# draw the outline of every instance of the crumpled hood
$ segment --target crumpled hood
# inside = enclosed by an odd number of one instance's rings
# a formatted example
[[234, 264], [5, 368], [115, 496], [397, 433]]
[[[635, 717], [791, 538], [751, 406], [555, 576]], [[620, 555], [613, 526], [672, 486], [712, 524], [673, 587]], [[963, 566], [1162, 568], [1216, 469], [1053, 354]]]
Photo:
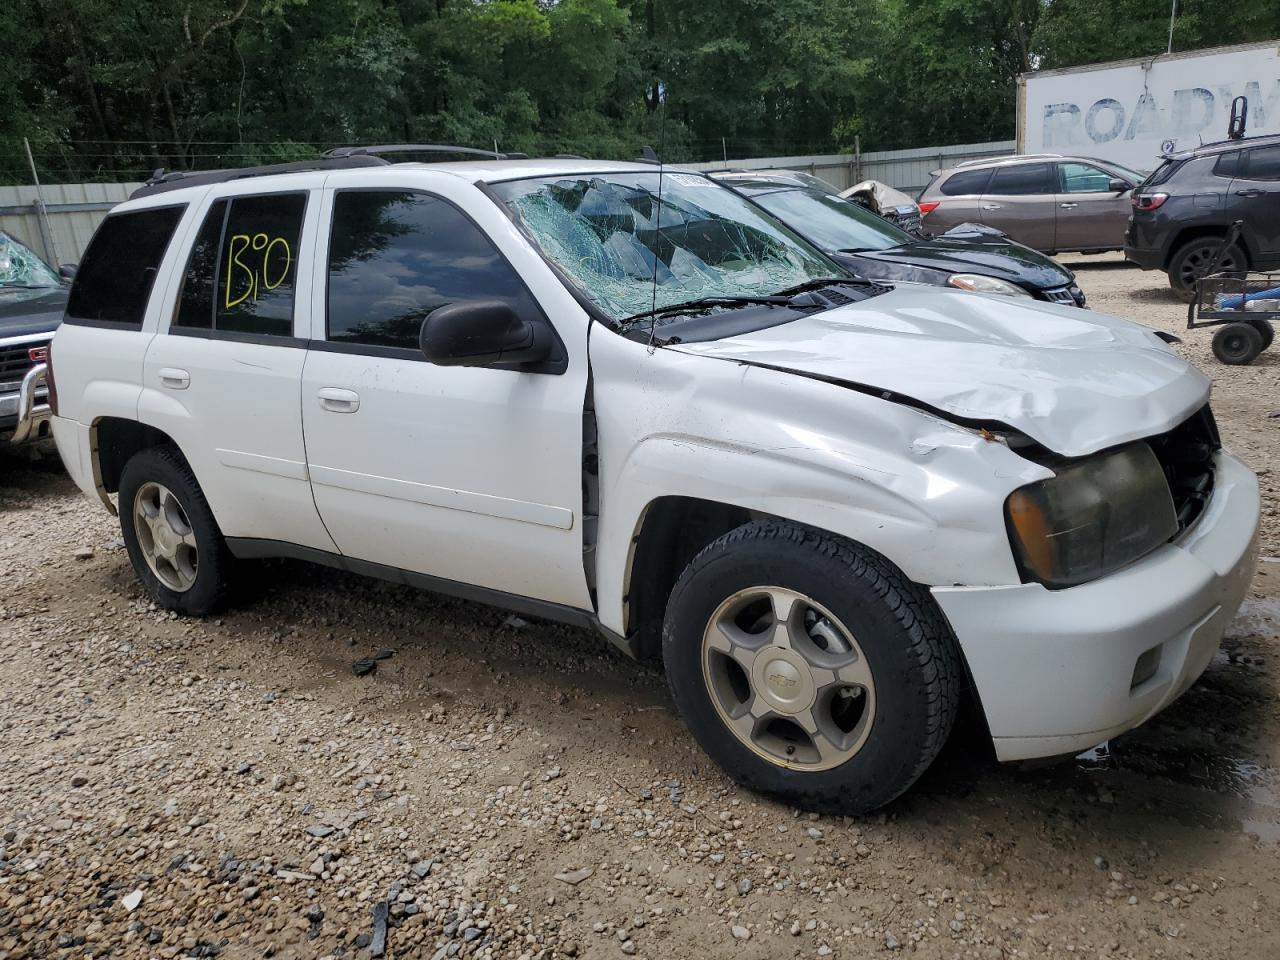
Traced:
[[920, 286], [899, 288], [859, 303], [815, 314], [753, 333], [716, 341], [681, 343], [670, 348], [687, 353], [755, 364], [905, 396], [954, 418], [1010, 426], [1062, 455], [1077, 456], [1169, 430], [1207, 402], [1211, 381], [1148, 330], [1131, 322], [1076, 308]]

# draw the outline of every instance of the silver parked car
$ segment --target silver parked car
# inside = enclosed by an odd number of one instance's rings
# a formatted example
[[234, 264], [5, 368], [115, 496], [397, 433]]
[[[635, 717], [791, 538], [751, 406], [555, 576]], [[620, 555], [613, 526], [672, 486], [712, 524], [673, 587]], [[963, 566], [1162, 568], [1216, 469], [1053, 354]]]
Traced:
[[1109, 161], [1053, 155], [1029, 155], [982, 159], [937, 172], [919, 197], [924, 231], [936, 235], [964, 222], [980, 222], [999, 229], [1015, 241], [1047, 253], [1079, 251], [1098, 252], [1122, 249], [1130, 210], [1130, 192], [1146, 175]]

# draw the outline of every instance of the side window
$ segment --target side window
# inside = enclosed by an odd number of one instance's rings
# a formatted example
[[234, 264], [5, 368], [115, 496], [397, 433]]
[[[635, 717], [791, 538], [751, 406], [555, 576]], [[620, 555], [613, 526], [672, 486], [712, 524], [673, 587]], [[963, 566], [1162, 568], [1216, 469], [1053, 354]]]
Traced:
[[541, 315], [523, 283], [486, 235], [455, 207], [441, 199], [414, 191], [339, 191], [335, 198], [329, 250], [327, 332], [329, 341], [417, 350], [422, 321], [434, 308], [469, 299], [498, 299], [508, 301], [522, 316]]
[[67, 306], [67, 319], [114, 324], [140, 330], [156, 274], [185, 207], [178, 205], [109, 215], [97, 229], [80, 263]]
[[986, 193], [996, 195], [1031, 195], [1052, 193], [1056, 190], [1050, 183], [1050, 164], [1032, 163], [1034, 164], [1017, 164], [997, 168]]
[[992, 171], [988, 168], [958, 172], [946, 179], [941, 186], [941, 192], [946, 196], [980, 195], [985, 191]]
[[1109, 192], [1109, 184], [1112, 176], [1094, 166], [1075, 162], [1058, 163], [1060, 178], [1060, 191], [1064, 193], [1098, 193]]
[[1235, 177], [1239, 171], [1241, 154], [1238, 150], [1219, 155], [1214, 165], [1213, 172], [1216, 176], [1230, 178]]
[[1241, 176], [1253, 180], [1280, 180], [1280, 144], [1254, 148], [1246, 151], [1244, 167]]
[[304, 192], [233, 198], [216, 202], [207, 215], [189, 255], [174, 327], [286, 337], [291, 336], [299, 241], [307, 197]]

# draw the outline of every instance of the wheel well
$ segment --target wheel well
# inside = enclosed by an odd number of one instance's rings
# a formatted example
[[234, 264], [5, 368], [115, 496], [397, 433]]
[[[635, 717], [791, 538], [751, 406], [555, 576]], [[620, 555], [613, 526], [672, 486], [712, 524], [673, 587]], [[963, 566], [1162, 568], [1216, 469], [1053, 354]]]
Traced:
[[123, 418], [105, 417], [95, 422], [93, 444], [96, 457], [100, 484], [107, 493], [117, 492], [124, 467], [131, 457], [141, 450], [162, 445], [176, 445], [170, 437], [162, 431], [151, 426]]
[[[1214, 225], [1202, 225], [1184, 228], [1174, 238], [1167, 249], [1162, 269], [1168, 270], [1171, 265], [1174, 255], [1186, 244], [1193, 240], [1205, 237], [1224, 237], [1228, 228]], [[1242, 234], [1240, 238], [1240, 245], [1244, 252], [1247, 263], [1251, 262], [1252, 258], [1246, 238]]]
[[626, 597], [628, 634], [636, 637], [641, 658], [660, 655], [662, 626], [670, 593], [683, 570], [702, 548], [725, 533], [763, 515], [736, 506], [695, 498], [671, 496], [657, 499], [648, 506], [634, 540], [631, 566]]

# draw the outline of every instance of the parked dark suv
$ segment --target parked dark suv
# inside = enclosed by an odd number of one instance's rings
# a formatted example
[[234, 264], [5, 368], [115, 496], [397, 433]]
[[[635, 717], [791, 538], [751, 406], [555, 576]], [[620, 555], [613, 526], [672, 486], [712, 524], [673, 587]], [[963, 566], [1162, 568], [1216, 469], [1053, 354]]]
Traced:
[[1232, 222], [1243, 221], [1239, 243], [1224, 251], [1218, 267], [1223, 271], [1246, 269], [1264, 270], [1280, 268], [1280, 135], [1206, 144], [1193, 150], [1172, 154], [1132, 193], [1133, 210], [1126, 233], [1125, 256], [1143, 268], [1167, 271], [1171, 288], [1188, 302], [1193, 298], [1195, 280], [1206, 271]]

